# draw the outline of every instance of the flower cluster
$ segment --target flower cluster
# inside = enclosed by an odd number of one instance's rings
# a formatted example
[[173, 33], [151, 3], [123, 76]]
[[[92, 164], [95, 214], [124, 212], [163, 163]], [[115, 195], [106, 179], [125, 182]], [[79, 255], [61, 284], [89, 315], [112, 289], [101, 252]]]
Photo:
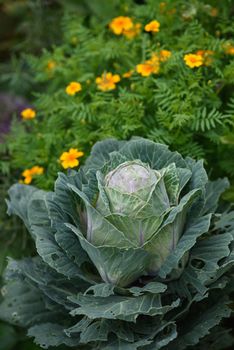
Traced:
[[75, 148], [70, 148], [69, 151], [65, 152], [64, 151], [60, 157], [60, 160], [61, 164], [64, 169], [73, 168], [79, 165], [79, 160], [77, 159], [81, 157], [85, 154], [81, 151], [77, 151], [79, 150]]
[[22, 173], [22, 175], [24, 178], [24, 180], [22, 182], [25, 184], [30, 184], [32, 182], [33, 178], [34, 177], [38, 175], [42, 175], [44, 172], [44, 168], [40, 166], [33, 166], [33, 167], [29, 169], [25, 169]]
[[[123, 16], [119, 16], [115, 18], [109, 23], [109, 27], [112, 32], [116, 35], [123, 35], [128, 38], [131, 39], [133, 38], [141, 32], [141, 27], [142, 27], [141, 23], [134, 23], [130, 17]], [[152, 21], [145, 25], [144, 30], [147, 32], [155, 33], [159, 32], [160, 24], [157, 20], [152, 20]]]
[[147, 77], [152, 74], [157, 74], [159, 71], [159, 59], [156, 57], [137, 65], [136, 67], [136, 71], [140, 74], [145, 77]]
[[215, 55], [214, 54], [214, 51], [210, 50], [198, 50], [195, 54], [191, 53], [184, 55], [184, 60], [186, 65], [191, 68], [199, 67], [203, 65], [208, 66], [212, 63], [213, 60], [211, 56]]
[[143, 76], [146, 77], [150, 76], [151, 74], [155, 74], [159, 73], [160, 66], [160, 62], [164, 62], [170, 58], [171, 56], [171, 52], [168, 50], [162, 50], [158, 53], [154, 53], [152, 54], [150, 59], [145, 61], [142, 63], [137, 65], [136, 67], [136, 71]]
[[130, 39], [134, 38], [134, 37], [140, 33], [141, 29], [141, 24], [139, 23], [133, 23], [132, 19], [129, 17], [124, 16], [120, 16], [115, 18], [109, 23], [109, 27], [114, 34], [117, 35], [123, 35]]

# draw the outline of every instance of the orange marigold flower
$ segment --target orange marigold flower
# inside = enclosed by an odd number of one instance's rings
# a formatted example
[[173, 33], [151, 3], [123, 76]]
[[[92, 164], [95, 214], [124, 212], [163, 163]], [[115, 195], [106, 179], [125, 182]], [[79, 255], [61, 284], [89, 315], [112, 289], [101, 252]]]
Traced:
[[185, 64], [191, 68], [198, 67], [202, 65], [203, 63], [203, 57], [201, 55], [193, 54], [187, 54], [183, 56], [185, 57], [184, 58]]
[[34, 110], [30, 108], [28, 108], [24, 109], [21, 113], [21, 117], [25, 120], [33, 119], [36, 117], [36, 113], [35, 110]]
[[82, 87], [80, 83], [78, 82], [71, 82], [66, 88], [66, 90], [65, 90], [68, 95], [74, 96], [76, 93], [81, 91], [82, 89]]
[[225, 53], [227, 54], [234, 55], [234, 46], [229, 43], [226, 45], [225, 46]]
[[30, 184], [32, 182], [33, 178], [35, 175], [39, 175], [43, 174], [44, 170], [44, 168], [40, 166], [35, 166], [29, 169], [27, 169], [22, 172], [22, 176], [24, 177], [23, 183], [26, 184]]
[[171, 52], [168, 50], [161, 50], [159, 54], [159, 59], [161, 62], [165, 62], [167, 60], [171, 57]]
[[195, 53], [198, 55], [202, 56], [203, 60], [203, 64], [207, 66], [211, 64], [212, 62], [212, 58], [209, 56], [214, 55], [214, 51], [210, 50], [199, 50]]
[[159, 71], [159, 66], [160, 68], [159, 61], [159, 60], [155, 54], [151, 59], [146, 61], [141, 64], [138, 64], [136, 67], [137, 72], [142, 75], [142, 76], [147, 77], [152, 74], [157, 74]]
[[109, 23], [109, 28], [115, 33], [113, 34], [119, 35], [123, 33], [124, 31], [128, 31], [128, 30], [132, 29], [133, 25], [131, 18], [124, 16], [120, 16], [115, 18]]
[[122, 75], [124, 79], [125, 78], [130, 78], [132, 75], [134, 71], [132, 70], [131, 70], [127, 72]]
[[145, 25], [145, 31], [150, 32], [155, 32], [153, 33], [159, 32], [160, 23], [156, 20], [154, 20]]
[[33, 166], [30, 170], [32, 175], [39, 175], [43, 174], [44, 170], [44, 168], [40, 166]]
[[101, 77], [97, 77], [96, 80], [96, 84], [98, 85], [98, 89], [99, 89], [102, 91], [108, 91], [112, 90], [116, 88], [116, 82], [117, 84], [120, 80], [120, 76], [117, 74], [113, 74], [109, 72], [105, 73], [103, 73]]
[[137, 23], [135, 24], [134, 24], [132, 28], [128, 30], [124, 30], [123, 33], [123, 35], [127, 37], [129, 39], [131, 39], [138, 35], [141, 31], [141, 23]]
[[228, 54], [234, 55], [234, 46], [233, 46], [228, 49]]
[[64, 169], [71, 168], [73, 168], [79, 165], [79, 160], [77, 159], [81, 157], [85, 154], [81, 151], [77, 151], [79, 150], [75, 148], [70, 148], [68, 152], [63, 152], [61, 156], [60, 157], [60, 161]]

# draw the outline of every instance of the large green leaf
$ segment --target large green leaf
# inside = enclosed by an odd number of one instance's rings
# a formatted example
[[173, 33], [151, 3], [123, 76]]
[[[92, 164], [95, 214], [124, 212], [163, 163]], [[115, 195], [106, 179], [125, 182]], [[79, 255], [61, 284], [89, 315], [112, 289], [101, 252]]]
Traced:
[[192, 205], [194, 201], [200, 193], [200, 189], [195, 189], [184, 196], [181, 200], [178, 206], [174, 207], [170, 212], [167, 218], [163, 224], [160, 228], [144, 245], [144, 249], [153, 255], [154, 257], [151, 261], [149, 272], [153, 274], [156, 274], [164, 262], [171, 253], [175, 248], [180, 237], [183, 231], [184, 226], [187, 212]]
[[38, 322], [45, 322], [53, 320], [54, 318], [58, 319], [62, 317], [61, 308], [59, 308], [55, 305], [50, 304], [46, 304], [44, 300], [45, 298], [42, 292], [36, 288], [27, 285], [24, 281], [18, 280], [16, 281], [11, 281], [7, 283], [3, 290], [4, 298], [0, 305], [0, 311], [1, 319], [12, 324], [19, 325], [23, 327], [29, 326]]
[[158, 144], [148, 140], [139, 138], [139, 139], [130, 141], [125, 143], [119, 152], [124, 156], [126, 156], [128, 160], [134, 160], [139, 159], [143, 162], [149, 164], [152, 169], [160, 169], [165, 167], [171, 164], [171, 163], [175, 163], [177, 167], [186, 168], [187, 166], [181, 155], [178, 153], [169, 151], [168, 146], [160, 144]]
[[36, 344], [40, 345], [42, 348], [46, 349], [51, 346], [57, 346], [63, 344], [64, 344], [71, 347], [77, 346], [79, 343], [79, 336], [74, 338], [69, 337], [65, 334], [64, 327], [64, 326], [54, 323], [42, 323], [44, 324], [39, 324], [29, 328], [28, 332], [28, 336], [33, 337]]
[[192, 318], [188, 318], [187, 322], [183, 322], [182, 328], [179, 335], [177, 339], [169, 345], [168, 350], [175, 350], [173, 349], [182, 350], [187, 349], [188, 346], [193, 346], [197, 344], [201, 338], [209, 334], [211, 329], [221, 322], [221, 320], [226, 317], [229, 317], [231, 313], [231, 309], [227, 306], [228, 300], [226, 299], [222, 299], [218, 301], [213, 305], [209, 305], [208, 309], [203, 308], [201, 312], [194, 314]]
[[181, 260], [185, 253], [189, 251], [193, 247], [196, 242], [197, 238], [203, 234], [208, 231], [210, 225], [211, 213], [203, 217], [196, 218], [190, 222], [181, 238], [175, 248], [165, 261], [161, 267], [159, 273], [160, 278], [164, 278], [171, 273], [172, 269], [178, 268], [179, 261]]
[[79, 307], [71, 311], [72, 316], [79, 315], [83, 315], [87, 316], [92, 319], [104, 318], [107, 319], [117, 319], [124, 320], [130, 322], [135, 322], [139, 315], [147, 315], [152, 316], [159, 315], [163, 315], [169, 311], [179, 306], [179, 298], [175, 301], [168, 305], [162, 305], [161, 297], [160, 294], [148, 294], [136, 297], [132, 297], [118, 296], [116, 295], [102, 298], [89, 295], [78, 294], [77, 297], [69, 297], [69, 300], [79, 305]]
[[84, 168], [87, 173], [90, 169], [95, 170], [101, 169], [106, 162], [110, 159], [110, 156], [111, 152], [117, 151], [123, 146], [125, 142], [123, 141], [118, 141], [114, 139], [108, 139], [108, 140], [97, 142], [92, 149], [91, 153], [88, 159], [87, 160]]
[[141, 287], [132, 287], [127, 290], [134, 296], [138, 296], [143, 295], [146, 293], [154, 294], [158, 294], [162, 293], [166, 291], [167, 287], [165, 284], [154, 281], [147, 283], [145, 286]]
[[23, 259], [19, 261], [10, 260], [8, 266], [7, 273], [7, 278], [14, 276], [14, 273], [35, 287], [40, 289], [44, 294], [54, 302], [68, 309], [72, 307], [70, 302], [67, 299], [67, 297], [82, 291], [83, 293], [90, 285], [79, 279], [72, 280], [67, 278], [53, 270], [38, 257], [33, 258], [29, 258]]
[[131, 283], [141, 276], [145, 274], [149, 263], [150, 257], [147, 252], [140, 248], [127, 248], [127, 249], [115, 247], [105, 246], [96, 247], [87, 241], [79, 229], [71, 225], [67, 224], [77, 235], [83, 248], [87, 253], [99, 272], [100, 275], [105, 282], [121, 286], [125, 286]]
[[181, 196], [181, 191], [182, 191], [189, 181], [192, 175], [192, 174], [191, 170], [185, 168], [181, 168], [177, 167], [176, 169], [179, 179], [179, 189], [177, 197], [179, 198], [180, 194]]
[[120, 231], [113, 225], [101, 214], [91, 205], [84, 193], [83, 193], [77, 188], [72, 185], [68, 185], [76, 194], [82, 198], [85, 204], [87, 212], [87, 239], [93, 244], [99, 246], [106, 246], [124, 248], [131, 247], [132, 245], [131, 241], [128, 240], [121, 231]]
[[202, 191], [202, 195], [196, 200], [191, 209], [191, 214], [193, 218], [197, 215], [201, 215], [204, 206], [205, 200], [205, 187], [208, 181], [208, 177], [202, 160], [196, 161], [190, 158], [186, 158], [186, 160], [188, 167], [191, 171], [192, 175], [188, 184], [188, 190], [199, 189]]
[[147, 241], [156, 233], [162, 223], [165, 214], [158, 217], [149, 217], [144, 219], [140, 219], [136, 218], [134, 219], [130, 217], [114, 214], [113, 214], [106, 217], [106, 219], [112, 223], [116, 227], [130, 240], [135, 247], [139, 247], [143, 245]]
[[[176, 281], [171, 284], [174, 293], [178, 293], [178, 295], [189, 297], [190, 299], [191, 287], [194, 294], [194, 289], [201, 295], [205, 295], [209, 288], [209, 285], [215, 281], [219, 276], [220, 269], [223, 273], [222, 265], [223, 263], [225, 267], [226, 260], [225, 258], [230, 256], [230, 243], [233, 242], [233, 236], [229, 233], [225, 233], [217, 235], [204, 239], [198, 240], [194, 247], [191, 249], [189, 262], [183, 272], [179, 281]], [[219, 285], [222, 287], [222, 284]]]
[[30, 234], [34, 234], [31, 231], [28, 216], [28, 210], [29, 206], [28, 205], [34, 192], [35, 192], [39, 191], [35, 187], [26, 185], [19, 184], [15, 184], [9, 189], [8, 193], [11, 200], [7, 200], [8, 209], [7, 213], [10, 215], [14, 214], [18, 216], [22, 219]]
[[107, 341], [108, 339], [108, 335], [111, 330], [108, 320], [102, 319], [98, 320], [96, 320], [90, 324], [84, 329], [80, 335], [80, 343], [85, 344], [92, 342]]
[[[85, 280], [89, 281], [89, 278], [83, 272], [79, 266], [70, 259], [57, 243], [55, 239], [55, 235], [56, 231], [51, 227], [51, 223], [49, 217], [46, 198], [47, 199], [49, 195], [41, 191], [38, 191], [32, 196], [29, 207], [28, 212], [29, 221], [31, 229], [35, 237], [36, 242], [36, 246], [38, 253], [47, 264], [58, 272], [70, 278], [74, 278], [79, 277]], [[82, 257], [83, 260], [83, 254]]]
[[227, 179], [219, 179], [215, 181], [209, 181], [206, 185], [206, 191], [205, 202], [203, 210], [203, 214], [209, 213], [212, 212], [213, 214], [217, 208], [219, 199], [221, 194], [229, 187], [229, 183]]
[[85, 193], [85, 194], [89, 199], [91, 201], [98, 191], [96, 178], [92, 177], [87, 178], [81, 168], [78, 172], [74, 171], [71, 171], [66, 175], [62, 173], [59, 173], [56, 182], [55, 181], [54, 203], [58, 203], [58, 204], [62, 211], [63, 215], [67, 217], [69, 222], [71, 220], [76, 223], [79, 223], [80, 219], [80, 215], [81, 213], [77, 210], [81, 202], [79, 197], [75, 195], [73, 191], [69, 187], [68, 185], [72, 185], [80, 190]]
[[176, 338], [178, 334], [177, 332], [177, 328], [175, 322], [161, 322], [160, 327], [156, 327], [152, 330], [151, 334], [150, 339], [152, 338], [153, 339], [152, 343], [144, 348], [144, 350], [151, 350], [168, 349], [164, 347], [169, 345], [168, 344], [172, 342]]

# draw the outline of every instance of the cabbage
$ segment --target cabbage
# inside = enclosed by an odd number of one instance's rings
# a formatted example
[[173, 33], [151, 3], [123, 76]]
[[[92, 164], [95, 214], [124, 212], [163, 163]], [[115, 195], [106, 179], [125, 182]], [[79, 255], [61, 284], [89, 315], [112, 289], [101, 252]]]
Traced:
[[218, 206], [219, 197], [228, 186], [228, 180], [209, 181], [202, 162], [188, 158], [184, 159], [179, 153], [170, 151], [167, 146], [142, 139], [135, 139], [128, 141], [106, 140], [95, 145], [84, 167], [77, 171], [69, 171], [67, 175], [59, 173], [53, 192], [46, 192], [33, 187], [19, 184], [13, 185], [9, 191], [8, 213], [18, 215], [24, 222], [35, 242], [37, 256], [16, 261], [10, 258], [5, 274], [4, 296], [0, 308], [0, 318], [11, 323], [28, 328], [28, 335], [35, 338], [36, 343], [45, 348], [64, 344], [70, 347], [86, 349], [115, 349], [132, 350], [175, 349], [179, 350], [196, 348], [197, 343], [200, 350], [215, 342], [212, 337], [225, 331], [217, 324], [231, 313], [228, 296], [234, 259], [233, 249], [234, 213], [225, 206]]

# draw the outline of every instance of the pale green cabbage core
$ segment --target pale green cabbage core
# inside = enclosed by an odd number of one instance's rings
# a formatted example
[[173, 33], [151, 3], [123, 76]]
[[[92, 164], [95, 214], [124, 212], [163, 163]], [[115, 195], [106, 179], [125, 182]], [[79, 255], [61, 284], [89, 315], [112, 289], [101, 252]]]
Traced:
[[156, 179], [155, 172], [148, 167], [134, 162], [125, 162], [109, 173], [107, 175], [105, 179], [106, 186], [109, 188], [112, 188], [121, 192], [131, 194], [147, 187], [153, 184]]

